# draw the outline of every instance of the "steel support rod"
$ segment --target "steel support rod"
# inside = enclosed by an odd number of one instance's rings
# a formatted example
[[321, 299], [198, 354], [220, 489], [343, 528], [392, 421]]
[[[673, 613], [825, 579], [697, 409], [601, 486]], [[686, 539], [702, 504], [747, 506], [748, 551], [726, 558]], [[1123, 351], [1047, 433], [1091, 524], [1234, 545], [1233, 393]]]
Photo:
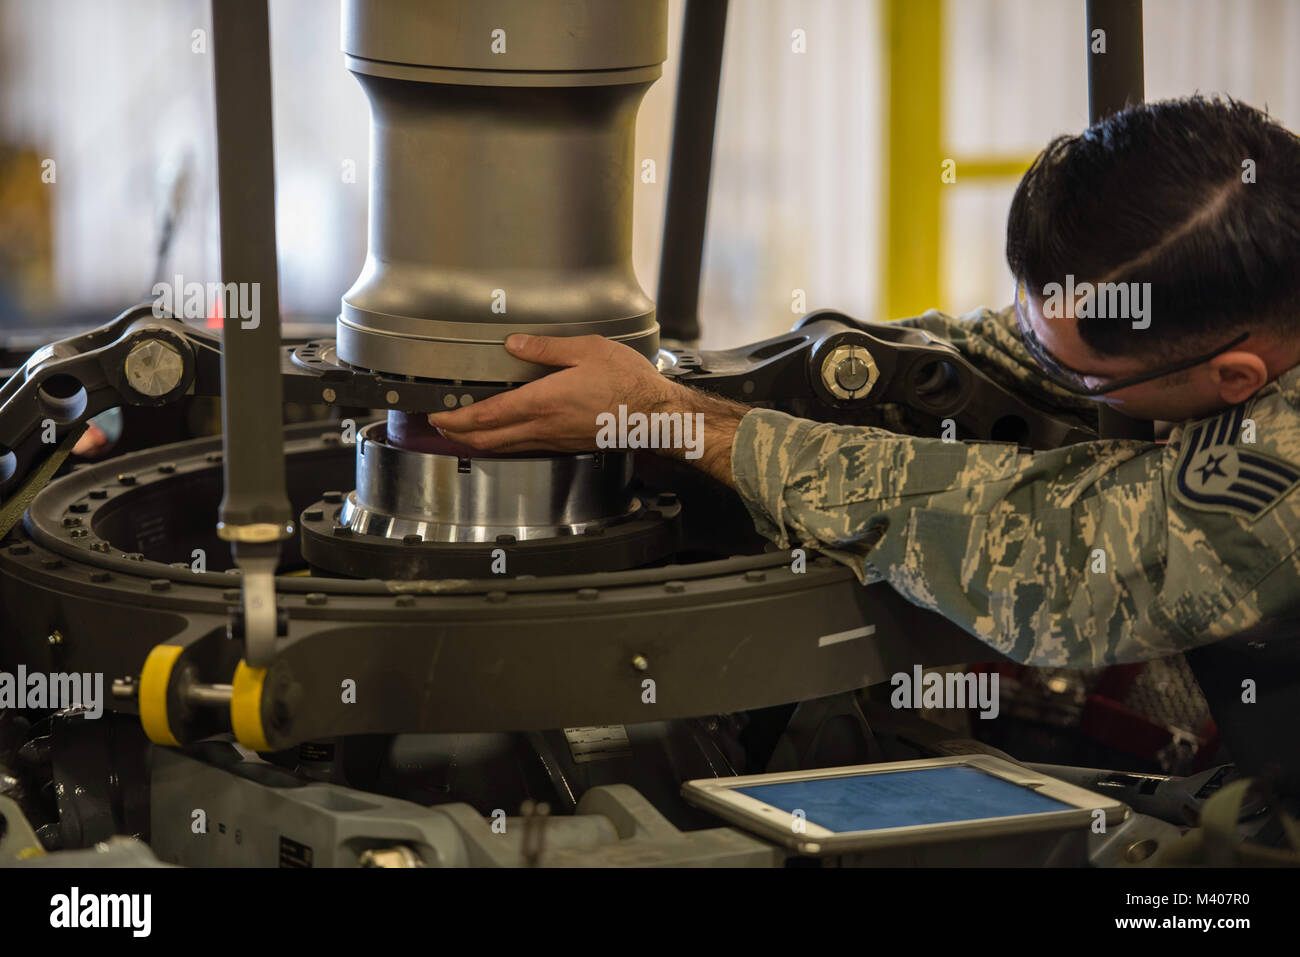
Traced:
[[656, 306], [661, 337], [685, 342], [699, 339], [699, 298], [728, 0], [687, 0], [680, 50], [678, 80]]
[[269, 24], [266, 0], [212, 0], [221, 263], [224, 296], [222, 304], [222, 397], [224, 444], [224, 496], [220, 506], [218, 532], [230, 544], [235, 562], [243, 571], [245, 655], [250, 664], [262, 667], [270, 656], [276, 633], [274, 578], [282, 540], [292, 534], [292, 516], [286, 490], [283, 444], [280, 330], [276, 249]]
[[[1086, 17], [1089, 111], [1090, 124], [1094, 124], [1129, 105], [1140, 104], [1144, 99], [1143, 14], [1142, 0], [1086, 0]], [[1099, 410], [1099, 434], [1104, 438], [1131, 438], [1151, 440], [1154, 434], [1152, 422], [1132, 419], [1104, 405]]]

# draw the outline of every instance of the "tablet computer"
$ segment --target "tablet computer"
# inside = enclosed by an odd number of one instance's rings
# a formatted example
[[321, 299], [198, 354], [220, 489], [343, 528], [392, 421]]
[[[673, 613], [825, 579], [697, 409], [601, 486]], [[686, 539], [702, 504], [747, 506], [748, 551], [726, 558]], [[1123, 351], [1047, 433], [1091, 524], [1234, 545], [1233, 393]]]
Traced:
[[989, 755], [971, 755], [685, 782], [681, 790], [686, 800], [730, 822], [801, 853], [824, 854], [944, 841], [1017, 835], [1035, 831], [1085, 829], [1102, 817], [1106, 827], [1122, 821], [1128, 809], [1120, 802]]

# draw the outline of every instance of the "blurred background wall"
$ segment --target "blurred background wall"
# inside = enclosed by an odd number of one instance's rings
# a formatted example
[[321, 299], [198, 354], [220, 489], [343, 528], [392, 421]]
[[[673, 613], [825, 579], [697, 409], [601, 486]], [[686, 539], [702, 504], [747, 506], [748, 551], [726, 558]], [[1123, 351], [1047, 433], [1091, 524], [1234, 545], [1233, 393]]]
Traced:
[[[732, 0], [725, 57], [702, 305], [705, 347], [723, 347], [775, 334], [791, 326], [794, 290], [803, 290], [807, 310], [826, 307], [876, 319], [933, 306], [956, 312], [1009, 301], [1010, 278], [1003, 262], [1004, 221], [1015, 178], [1049, 137], [1087, 125], [1083, 0]], [[181, 208], [164, 273], [208, 282], [218, 277], [210, 27], [207, 0], [0, 0], [0, 323], [104, 322], [126, 305], [150, 297], [165, 213], [175, 195]], [[281, 301], [289, 317], [330, 322], [363, 260], [368, 169], [367, 107], [339, 52], [339, 10], [334, 0], [271, 0]], [[1267, 109], [1294, 130], [1300, 124], [1300, 0], [1145, 0], [1147, 99], [1220, 91]], [[915, 154], [898, 134], [910, 119], [933, 129], [940, 155], [956, 160], [956, 182], [938, 188], [937, 273], [918, 286], [899, 283], [908, 263], [889, 257], [890, 235], [925, 198], [890, 182], [891, 161], [905, 172]], [[635, 260], [642, 284], [653, 296], [656, 280], [682, 1], [671, 3], [670, 59], [641, 109], [637, 150], [658, 164], [657, 182], [638, 185]]]

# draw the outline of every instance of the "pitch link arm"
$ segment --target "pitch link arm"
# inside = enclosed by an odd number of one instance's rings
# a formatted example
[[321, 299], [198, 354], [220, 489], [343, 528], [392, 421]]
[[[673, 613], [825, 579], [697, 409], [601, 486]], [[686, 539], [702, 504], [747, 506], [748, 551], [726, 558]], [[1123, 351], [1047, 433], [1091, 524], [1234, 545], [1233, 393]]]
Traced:
[[957, 438], [1011, 442], [1035, 449], [1048, 449], [1096, 438], [1086, 422], [1068, 414], [1055, 415], [1032, 404], [981, 372], [952, 345], [921, 330], [889, 323], [861, 322], [828, 310], [806, 315], [792, 331], [754, 344], [724, 351], [670, 350], [674, 360], [663, 373], [683, 382], [746, 403], [765, 403], [779, 408], [794, 405], [799, 414], [808, 414], [806, 403], [813, 398], [822, 410], [840, 414], [840, 420], [879, 405], [895, 403], [935, 420], [952, 419], [959, 428]]
[[41, 347], [0, 387], [0, 498], [6, 497], [68, 433], [99, 413], [121, 405], [163, 406], [187, 394], [216, 394], [219, 390], [219, 345], [214, 336], [172, 318], [156, 316], [151, 302], [130, 308], [105, 326]]

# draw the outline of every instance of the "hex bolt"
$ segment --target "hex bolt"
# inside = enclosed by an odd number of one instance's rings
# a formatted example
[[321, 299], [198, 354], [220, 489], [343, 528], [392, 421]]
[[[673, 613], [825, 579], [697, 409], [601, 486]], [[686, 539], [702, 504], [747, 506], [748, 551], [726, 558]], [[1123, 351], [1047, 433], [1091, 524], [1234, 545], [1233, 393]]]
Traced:
[[129, 352], [124, 362], [123, 368], [127, 382], [137, 393], [149, 397], [163, 396], [175, 390], [182, 380], [184, 372], [184, 362], [179, 351], [170, 344], [158, 339], [148, 339], [135, 345]]
[[62, 521], [63, 527], [71, 528], [80, 526], [82, 522], [80, 518], [75, 516], [65, 516]]
[[122, 473], [117, 476], [118, 483], [124, 486], [133, 486], [136, 482], [136, 475], [129, 473]]
[[860, 398], [872, 389], [879, 377], [879, 370], [870, 352], [864, 346], [845, 343], [834, 348], [824, 359], [821, 370], [822, 383], [833, 396], [840, 399]]
[[88, 512], [90, 507], [88, 503], [82, 502], [78, 502], [69, 506], [69, 511], [76, 513], [84, 513]]
[[89, 497], [93, 500], [102, 500], [108, 498], [108, 492], [104, 489], [94, 489], [89, 492]]

